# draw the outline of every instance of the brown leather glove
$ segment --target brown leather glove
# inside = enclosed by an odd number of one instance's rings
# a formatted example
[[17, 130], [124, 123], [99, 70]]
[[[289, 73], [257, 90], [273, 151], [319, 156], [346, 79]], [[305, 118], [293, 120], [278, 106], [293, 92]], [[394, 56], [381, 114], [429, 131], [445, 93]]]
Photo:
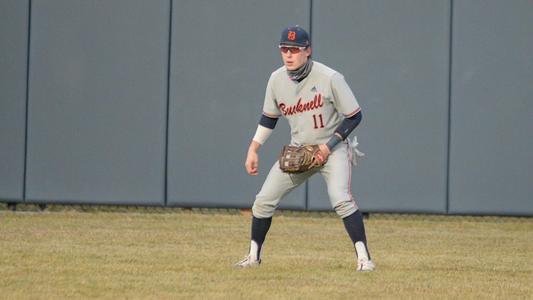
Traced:
[[323, 159], [323, 156], [320, 150], [318, 145], [313, 145], [295, 146], [287, 145], [282, 148], [280, 155], [279, 160], [280, 169], [284, 172], [289, 173], [301, 173], [309, 170], [313, 168], [317, 168], [322, 166], [328, 161]]

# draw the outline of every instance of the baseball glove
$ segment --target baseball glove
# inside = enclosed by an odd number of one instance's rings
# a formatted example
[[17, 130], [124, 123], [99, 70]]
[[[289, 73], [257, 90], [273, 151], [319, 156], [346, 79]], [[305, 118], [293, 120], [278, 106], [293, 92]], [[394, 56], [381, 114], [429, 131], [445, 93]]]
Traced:
[[282, 148], [280, 155], [279, 160], [280, 169], [284, 172], [289, 173], [299, 173], [307, 171], [313, 168], [320, 167], [324, 165], [328, 161], [323, 159], [323, 157], [318, 145], [313, 145], [295, 146], [287, 145]]

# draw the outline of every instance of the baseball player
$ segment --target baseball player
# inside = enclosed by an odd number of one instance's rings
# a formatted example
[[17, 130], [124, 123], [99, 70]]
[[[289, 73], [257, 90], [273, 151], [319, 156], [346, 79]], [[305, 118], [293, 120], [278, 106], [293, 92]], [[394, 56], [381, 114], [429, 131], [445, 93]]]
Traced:
[[249, 254], [241, 261], [235, 267], [249, 267], [258, 266], [261, 262], [261, 249], [270, 226], [274, 212], [282, 198], [314, 174], [320, 173], [325, 180], [331, 205], [342, 219], [354, 246], [357, 258], [357, 271], [374, 271], [374, 266], [368, 250], [362, 215], [350, 191], [351, 165], [353, 152], [347, 137], [361, 121], [362, 116], [361, 109], [355, 97], [341, 74], [321, 63], [314, 61], [310, 58], [312, 52], [308, 34], [304, 29], [298, 26], [290, 26], [282, 31], [279, 47], [284, 66], [271, 73], [267, 86], [262, 115], [255, 135], [249, 147], [245, 164], [246, 171], [251, 175], [257, 175], [259, 164], [258, 150], [267, 140], [275, 126], [278, 119], [282, 116], [287, 119], [291, 129], [291, 145], [299, 146], [309, 144], [319, 144], [319, 154], [315, 158], [321, 166], [302, 173], [285, 173], [279, 169], [279, 161], [274, 164], [254, 202], [252, 210], [251, 240]]

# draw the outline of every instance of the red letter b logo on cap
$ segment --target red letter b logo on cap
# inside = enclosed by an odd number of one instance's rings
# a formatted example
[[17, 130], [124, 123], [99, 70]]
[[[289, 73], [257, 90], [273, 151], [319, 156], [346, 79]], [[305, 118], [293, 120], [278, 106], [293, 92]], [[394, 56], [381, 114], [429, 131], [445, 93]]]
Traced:
[[296, 39], [296, 32], [294, 31], [289, 31], [288, 34], [287, 38], [292, 41]]

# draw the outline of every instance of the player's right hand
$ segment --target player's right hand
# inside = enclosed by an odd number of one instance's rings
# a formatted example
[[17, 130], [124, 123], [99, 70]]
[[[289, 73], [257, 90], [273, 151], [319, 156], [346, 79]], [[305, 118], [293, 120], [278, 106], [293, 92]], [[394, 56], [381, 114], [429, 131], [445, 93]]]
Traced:
[[247, 173], [253, 176], [259, 175], [258, 174], [259, 159], [256, 151], [248, 151], [247, 157], [246, 159], [245, 166]]

